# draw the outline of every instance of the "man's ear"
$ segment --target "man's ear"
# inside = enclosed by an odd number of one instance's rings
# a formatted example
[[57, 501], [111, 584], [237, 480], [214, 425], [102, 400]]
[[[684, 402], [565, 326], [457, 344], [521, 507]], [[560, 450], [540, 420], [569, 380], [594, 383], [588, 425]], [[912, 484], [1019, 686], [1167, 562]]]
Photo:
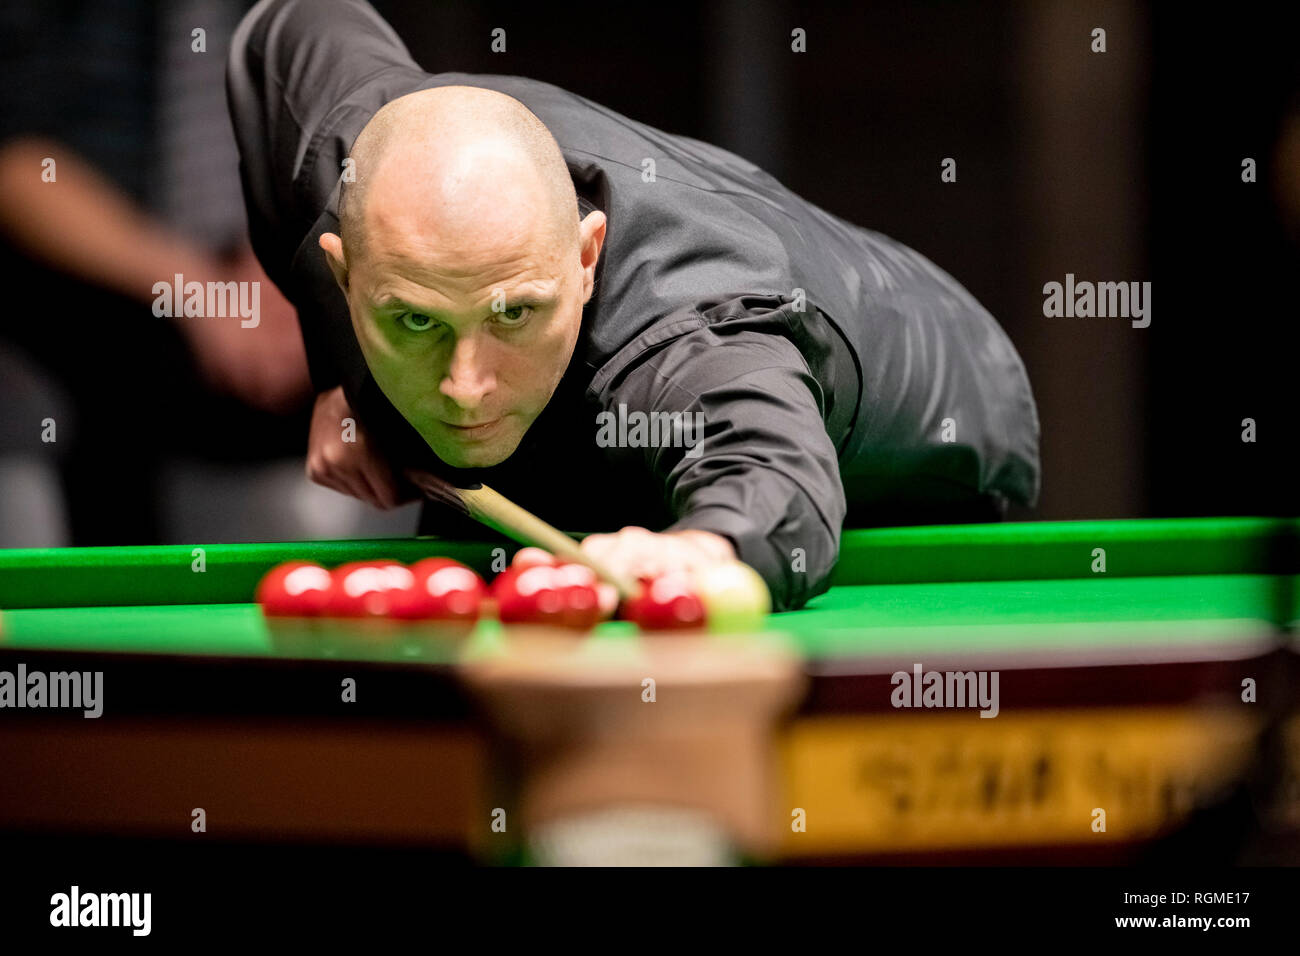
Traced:
[[603, 212], [593, 210], [579, 224], [579, 238], [580, 260], [584, 271], [582, 300], [585, 305], [593, 293], [595, 272], [605, 237], [607, 221]]
[[349, 290], [349, 273], [340, 236], [336, 234], [327, 232], [320, 235], [319, 244], [325, 255], [326, 260], [331, 272], [340, 288], [346, 297]]

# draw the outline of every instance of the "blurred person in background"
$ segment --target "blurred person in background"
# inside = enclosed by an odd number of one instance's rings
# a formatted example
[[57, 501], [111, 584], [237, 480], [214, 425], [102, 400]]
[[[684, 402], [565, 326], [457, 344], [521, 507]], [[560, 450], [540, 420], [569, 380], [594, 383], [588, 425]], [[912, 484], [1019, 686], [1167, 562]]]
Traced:
[[[249, 4], [240, 0], [48, 0], [0, 8], [0, 231], [11, 301], [0, 330], [1, 457], [33, 457], [62, 480], [72, 543], [83, 545], [162, 542], [160, 466], [171, 456], [252, 463], [302, 454], [310, 392], [303, 346], [293, 309], [262, 272], [248, 245], [234, 142], [226, 110], [223, 75], [230, 34]], [[178, 273], [188, 282], [258, 283], [258, 323], [246, 328], [239, 314], [156, 317], [155, 283], [171, 283]], [[65, 543], [54, 529], [32, 530], [0, 544]], [[0, 487], [10, 511], [32, 513], [13, 487]]]

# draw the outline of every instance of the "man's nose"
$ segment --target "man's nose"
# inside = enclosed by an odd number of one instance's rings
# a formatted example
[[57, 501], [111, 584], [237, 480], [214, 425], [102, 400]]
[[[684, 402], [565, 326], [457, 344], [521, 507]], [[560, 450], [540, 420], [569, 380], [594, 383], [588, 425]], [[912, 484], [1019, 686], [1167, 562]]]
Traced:
[[446, 373], [440, 384], [440, 392], [461, 408], [475, 408], [496, 387], [495, 375], [490, 366], [490, 346], [485, 346], [480, 337], [475, 335], [460, 338], [455, 343]]

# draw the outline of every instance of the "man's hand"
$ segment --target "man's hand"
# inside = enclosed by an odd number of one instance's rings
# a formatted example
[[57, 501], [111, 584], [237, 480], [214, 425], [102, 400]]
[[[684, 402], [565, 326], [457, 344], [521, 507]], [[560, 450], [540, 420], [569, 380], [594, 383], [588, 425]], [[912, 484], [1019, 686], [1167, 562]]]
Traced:
[[[340, 386], [317, 396], [310, 425], [307, 461], [307, 475], [313, 482], [365, 501], [384, 511], [416, 498], [414, 489], [396, 480], [393, 470], [355, 416]], [[344, 441], [344, 419], [353, 418], [352, 436], [356, 441]]]
[[656, 533], [640, 527], [626, 527], [616, 533], [590, 535], [581, 542], [583, 550], [593, 558], [601, 562], [613, 572], [634, 579], [644, 575], [655, 576], [669, 571], [680, 570], [691, 571], [708, 566], [735, 560], [736, 556], [733, 546], [726, 538], [707, 531], [696, 530]]

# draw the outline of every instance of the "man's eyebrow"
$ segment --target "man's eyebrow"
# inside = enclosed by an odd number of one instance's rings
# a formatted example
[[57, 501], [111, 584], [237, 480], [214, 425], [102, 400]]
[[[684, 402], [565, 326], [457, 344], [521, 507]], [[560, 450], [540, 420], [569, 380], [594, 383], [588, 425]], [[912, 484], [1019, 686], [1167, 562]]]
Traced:
[[520, 284], [507, 292], [507, 299], [519, 299], [550, 300], [556, 298], [561, 283], [555, 280], [532, 280]]
[[[523, 283], [506, 291], [505, 300], [509, 303], [528, 303], [540, 305], [552, 305], [557, 297], [557, 283], [549, 281]], [[390, 294], [381, 294], [379, 298], [371, 301], [371, 309], [377, 312], [402, 311], [433, 316], [440, 314], [446, 310], [415, 305], [398, 296]]]
[[404, 311], [425, 314], [434, 313], [440, 310], [417, 307], [399, 297], [391, 295], [384, 295], [372, 301], [371, 306], [374, 311]]

